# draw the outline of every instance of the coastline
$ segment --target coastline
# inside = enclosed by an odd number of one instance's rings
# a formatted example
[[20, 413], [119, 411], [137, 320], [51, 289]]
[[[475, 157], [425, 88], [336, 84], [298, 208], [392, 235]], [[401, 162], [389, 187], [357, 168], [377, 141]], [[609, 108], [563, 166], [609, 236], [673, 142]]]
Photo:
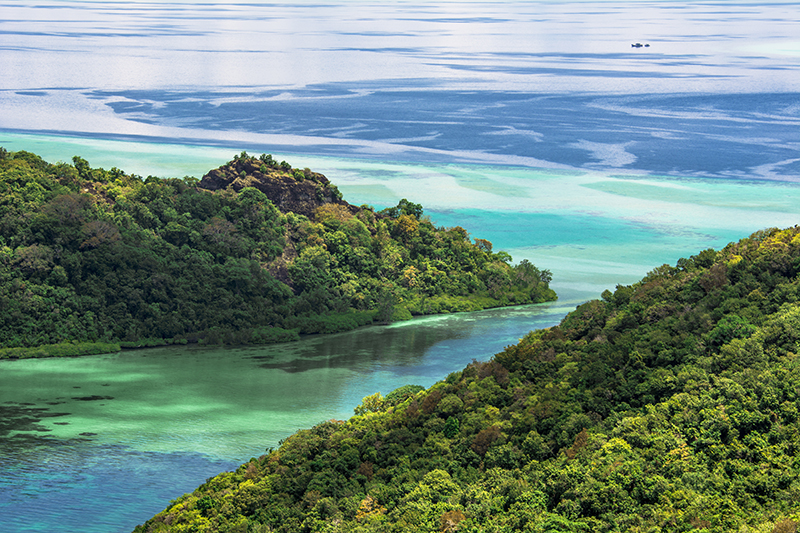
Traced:
[[[125, 351], [159, 347], [196, 345], [206, 347], [254, 347], [297, 342], [307, 338], [319, 335], [329, 335], [348, 332], [365, 327], [384, 326], [399, 322], [405, 322], [420, 318], [426, 318], [459, 313], [469, 313], [506, 308], [527, 307], [555, 303], [558, 299], [557, 295], [552, 299], [540, 302], [519, 304], [513, 303], [505, 303], [495, 300], [496, 305], [480, 305], [488, 302], [489, 298], [458, 298], [460, 305], [456, 303], [456, 309], [423, 314], [412, 314], [405, 312], [396, 313], [394, 320], [388, 323], [376, 323], [373, 318], [377, 311], [368, 312], [363, 318], [370, 318], [370, 322], [355, 320], [334, 322], [340, 327], [333, 326], [330, 330], [313, 333], [300, 334], [297, 330], [283, 330], [279, 328], [271, 328], [282, 331], [275, 333], [273, 337], [263, 342], [237, 343], [224, 343], [225, 333], [221, 332], [217, 339], [222, 342], [190, 342], [185, 338], [174, 339], [146, 338], [135, 341], [103, 342], [66, 342], [28, 347], [0, 347], [0, 360], [18, 360], [36, 358], [61, 357], [75, 357], [110, 354]], [[346, 317], [355, 313], [348, 312], [341, 314]]]
[[[526, 259], [557, 274], [551, 286], [561, 295], [574, 294], [576, 299], [587, 300], [620, 283], [633, 283], [657, 264], [673, 264], [682, 256], [704, 248], [718, 248], [767, 227], [787, 227], [795, 224], [800, 211], [800, 185], [784, 181], [758, 181], [744, 177], [664, 176], [574, 169], [570, 172], [524, 167], [459, 163], [456, 158], [447, 163], [394, 162], [390, 153], [384, 161], [375, 161], [369, 153], [358, 157], [288, 153], [280, 154], [301, 166], [308, 166], [330, 177], [352, 204], [374, 204], [377, 208], [394, 206], [399, 198], [426, 199], [426, 212], [436, 224], [457, 224], [509, 252], [516, 261]], [[25, 143], [34, 140], [33, 148], [49, 161], [66, 160], [80, 153], [93, 165], [122, 168], [130, 172], [176, 177], [199, 176], [230, 158], [232, 151], [225, 148], [79, 137], [12, 133], [10, 149], [27, 149]]]
[[[4, 275], [15, 283], [7, 286], [3, 296], [17, 305], [5, 312], [3, 359], [73, 356], [115, 352], [121, 349], [187, 344], [220, 345], [260, 345], [299, 340], [301, 334], [340, 333], [369, 324], [407, 320], [416, 315], [429, 315], [553, 301], [558, 297], [548, 285], [553, 275], [524, 260], [511, 267], [512, 256], [504, 252], [492, 253], [492, 242], [476, 238], [474, 244], [463, 227], [435, 227], [423, 213], [423, 206], [404, 199], [394, 208], [378, 212], [371, 206], [354, 207], [346, 202], [325, 176], [278, 162], [265, 154], [256, 159], [243, 152], [227, 164], [208, 172], [200, 184], [196, 178], [144, 178], [118, 169], [93, 168], [82, 156], [73, 156], [73, 164], [49, 163], [30, 150], [9, 151], [2, 147], [3, 188], [15, 202], [3, 208], [4, 220], [17, 221], [3, 229]], [[225, 316], [208, 302], [226, 300]], [[41, 319], [46, 307], [54, 321], [45, 325]], [[20, 203], [27, 211], [42, 213], [32, 223]], [[197, 286], [196, 276], [208, 282]], [[155, 278], [158, 288], [147, 284]]]

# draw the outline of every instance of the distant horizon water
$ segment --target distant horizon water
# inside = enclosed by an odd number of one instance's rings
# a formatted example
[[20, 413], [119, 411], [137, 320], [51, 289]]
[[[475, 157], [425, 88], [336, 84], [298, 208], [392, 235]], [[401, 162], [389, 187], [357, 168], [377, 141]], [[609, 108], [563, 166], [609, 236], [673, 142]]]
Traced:
[[232, 1], [203, 4], [171, 2], [4, 1], [0, 33], [0, 51], [5, 65], [0, 74], [0, 130], [187, 144], [267, 147], [270, 151], [405, 162], [468, 163], [651, 175], [794, 181], [800, 174], [800, 76], [796, 75], [800, 58], [800, 12], [792, 0], [776, 0], [761, 4], [742, 1], [673, 3], [664, 1], [480, 2], [322, 2], [262, 5]]
[[[476, 359], [486, 359], [534, 328], [552, 326], [577, 304], [619, 284], [633, 283], [656, 266], [737, 240], [763, 228], [792, 226], [800, 222], [800, 11], [795, 0], [674, 2], [664, 0], [616, 1], [305, 2], [260, 4], [239, 2], [41, 0], [0, 0], [0, 147], [35, 152], [52, 162], [80, 155], [92, 165], [166, 177], [201, 176], [241, 152], [266, 153], [328, 175], [351, 204], [394, 205], [403, 197], [422, 204], [436, 225], [461, 226], [514, 256], [551, 270], [560, 300], [554, 304], [439, 317], [264, 348], [171, 348], [67, 360], [0, 361], [0, 412], [12, 429], [0, 435], [0, 529], [5, 533], [72, 531], [115, 533], [129, 530], [214, 473], [232, 468], [299, 429], [333, 416], [346, 417], [361, 396], [411, 383], [427, 386]], [[296, 404], [287, 403], [288, 389], [299, 394]]]

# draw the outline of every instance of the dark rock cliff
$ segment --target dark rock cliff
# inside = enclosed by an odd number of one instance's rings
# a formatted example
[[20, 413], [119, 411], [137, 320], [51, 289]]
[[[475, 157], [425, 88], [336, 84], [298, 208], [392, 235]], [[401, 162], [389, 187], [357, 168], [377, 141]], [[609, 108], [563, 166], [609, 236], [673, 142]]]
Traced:
[[260, 159], [242, 156], [217, 169], [212, 170], [205, 175], [199, 183], [199, 187], [209, 190], [220, 190], [230, 187], [237, 192], [246, 187], [253, 187], [264, 193], [281, 212], [292, 212], [313, 218], [315, 211], [322, 205], [333, 203], [347, 207], [353, 213], [359, 209], [341, 199], [341, 192], [322, 174], [305, 169], [293, 169], [287, 163], [276, 164], [269, 155]]

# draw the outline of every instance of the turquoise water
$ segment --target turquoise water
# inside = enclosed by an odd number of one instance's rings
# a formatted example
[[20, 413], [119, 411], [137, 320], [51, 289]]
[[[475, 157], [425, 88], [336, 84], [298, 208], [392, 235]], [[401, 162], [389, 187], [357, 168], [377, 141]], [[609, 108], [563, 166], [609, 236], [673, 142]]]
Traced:
[[69, 359], [0, 361], [0, 412], [4, 424], [0, 428], [0, 523], [3, 531], [126, 531], [163, 508], [169, 500], [196, 487], [203, 480], [261, 454], [291, 433], [331, 418], [347, 419], [364, 396], [380, 391], [384, 394], [407, 383], [428, 386], [477, 358], [483, 360], [515, 341], [529, 329], [553, 325], [568, 309], [559, 303], [434, 317], [389, 326], [371, 327], [343, 334], [308, 338], [296, 343], [263, 347], [229, 348], [161, 348]]

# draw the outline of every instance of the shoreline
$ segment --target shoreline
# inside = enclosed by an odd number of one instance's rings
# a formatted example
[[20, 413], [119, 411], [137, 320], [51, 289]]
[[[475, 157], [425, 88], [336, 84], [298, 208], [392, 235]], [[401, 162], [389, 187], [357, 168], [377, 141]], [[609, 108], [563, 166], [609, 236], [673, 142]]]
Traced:
[[[289, 344], [310, 338], [346, 333], [365, 328], [379, 326], [387, 326], [403, 322], [410, 322], [418, 319], [457, 314], [465, 314], [502, 309], [524, 308], [558, 302], [558, 295], [554, 299], [535, 303], [497, 305], [458, 311], [444, 311], [436, 313], [411, 315], [407, 318], [399, 318], [387, 323], [356, 323], [355, 327], [337, 330], [308, 333], [300, 333], [296, 330], [284, 330], [290, 338], [277, 338], [271, 341], [263, 342], [238, 343], [190, 341], [186, 338], [171, 339], [147, 338], [136, 341], [96, 342], [88, 342], [66, 341], [61, 343], [40, 345], [31, 347], [0, 347], [0, 361], [6, 360], [10, 361], [39, 358], [76, 357], [107, 354], [161, 347], [194, 345], [201, 347], [251, 347]], [[465, 297], [465, 303], [472, 301]]]

